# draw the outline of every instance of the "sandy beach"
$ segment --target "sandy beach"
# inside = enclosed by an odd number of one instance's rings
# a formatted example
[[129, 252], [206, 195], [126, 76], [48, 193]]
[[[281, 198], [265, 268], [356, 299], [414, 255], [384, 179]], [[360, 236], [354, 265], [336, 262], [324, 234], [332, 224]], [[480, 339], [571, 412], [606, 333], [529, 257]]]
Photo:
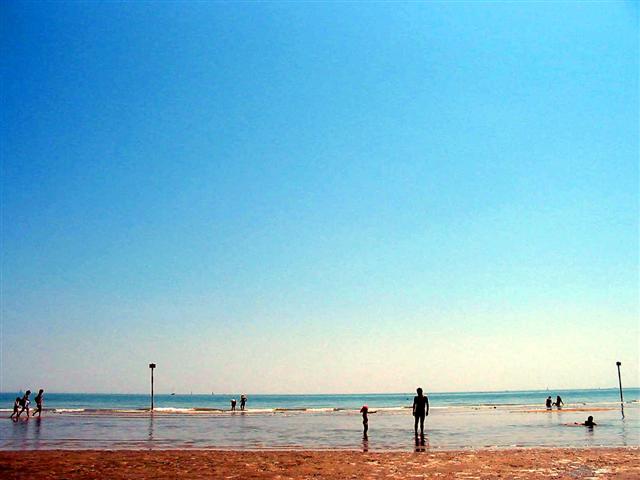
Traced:
[[0, 452], [0, 477], [9, 479], [36, 478], [50, 479], [57, 478], [77, 479], [100, 478], [116, 479], [145, 478], [165, 479], [200, 478], [251, 478], [274, 479], [323, 478], [332, 479], [355, 478], [525, 478], [639, 478], [638, 448], [592, 448], [588, 449], [531, 449], [418, 452], [399, 453], [395, 452], [378, 453], [347, 451], [255, 451], [251, 452], [196, 450], [135, 451], [63, 451]]

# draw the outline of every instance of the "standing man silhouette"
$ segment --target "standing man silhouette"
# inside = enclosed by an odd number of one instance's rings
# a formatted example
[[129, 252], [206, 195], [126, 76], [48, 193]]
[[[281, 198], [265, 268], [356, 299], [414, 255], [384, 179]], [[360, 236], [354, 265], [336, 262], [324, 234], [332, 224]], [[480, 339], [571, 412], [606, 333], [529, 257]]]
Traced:
[[424, 422], [425, 418], [429, 413], [429, 404], [428, 397], [424, 395], [422, 388], [417, 388], [417, 393], [418, 395], [414, 397], [413, 406], [413, 415], [415, 419], [414, 427], [414, 431], [416, 436], [418, 435], [418, 423], [420, 423], [420, 430], [421, 436], [424, 436]]

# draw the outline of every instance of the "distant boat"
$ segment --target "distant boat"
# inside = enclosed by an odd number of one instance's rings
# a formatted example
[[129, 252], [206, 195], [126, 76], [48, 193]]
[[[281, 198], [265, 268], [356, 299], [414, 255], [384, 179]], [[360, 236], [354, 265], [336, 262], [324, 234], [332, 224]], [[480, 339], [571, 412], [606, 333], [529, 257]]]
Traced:
[[177, 395], [174, 393], [169, 394], [172, 396]]

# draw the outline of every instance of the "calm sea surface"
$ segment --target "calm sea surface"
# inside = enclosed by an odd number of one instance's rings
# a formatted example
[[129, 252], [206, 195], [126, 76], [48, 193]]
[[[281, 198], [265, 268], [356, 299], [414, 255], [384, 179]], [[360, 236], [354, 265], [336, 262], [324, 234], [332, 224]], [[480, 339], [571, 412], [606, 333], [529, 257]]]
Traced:
[[[229, 400], [240, 395], [157, 395], [155, 401], [157, 412], [148, 413], [149, 395], [53, 394], [45, 394], [46, 412], [41, 420], [0, 421], [0, 449], [52, 449], [57, 448], [118, 449], [215, 448], [244, 449], [322, 449], [329, 448], [385, 450], [415, 449], [411, 412], [412, 394], [314, 395], [248, 395], [248, 412], [229, 412]], [[429, 395], [432, 409], [426, 423], [425, 448], [444, 449], [524, 446], [640, 446], [640, 389], [625, 389], [624, 419], [621, 411], [618, 391], [613, 389], [466, 393], [438, 393]], [[357, 410], [366, 403], [372, 411], [368, 439], [363, 439], [361, 420]], [[545, 411], [544, 401], [548, 395], [560, 395], [566, 404], [563, 410]], [[3, 416], [8, 417], [16, 393], [0, 393]], [[584, 421], [589, 414], [594, 416], [598, 426], [592, 429], [572, 424]]]

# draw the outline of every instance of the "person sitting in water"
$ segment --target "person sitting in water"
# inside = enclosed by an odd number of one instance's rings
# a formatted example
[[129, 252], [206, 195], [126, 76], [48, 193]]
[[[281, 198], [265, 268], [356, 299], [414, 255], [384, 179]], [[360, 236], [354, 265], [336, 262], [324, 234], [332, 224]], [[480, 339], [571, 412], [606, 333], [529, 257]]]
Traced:
[[549, 411], [552, 407], [552, 403], [553, 404], [551, 396], [548, 396], [547, 400], [546, 398], [546, 407]]
[[21, 406], [21, 399], [20, 397], [16, 397], [13, 408], [13, 412], [10, 417], [12, 419], [13, 419], [15, 415], [15, 418], [17, 420], [18, 413]]
[[34, 418], [37, 413], [39, 418], [41, 415], [43, 409], [42, 405], [43, 401], [43, 396], [44, 390], [40, 389], [35, 399], [36, 404], [36, 408], [33, 413], [32, 415]]
[[561, 409], [564, 404], [560, 396], [558, 395], [555, 402], [552, 404], [555, 406], [559, 409]]
[[579, 425], [587, 426], [588, 427], [592, 427], [597, 425], [593, 420], [593, 416], [589, 416], [585, 422]]

